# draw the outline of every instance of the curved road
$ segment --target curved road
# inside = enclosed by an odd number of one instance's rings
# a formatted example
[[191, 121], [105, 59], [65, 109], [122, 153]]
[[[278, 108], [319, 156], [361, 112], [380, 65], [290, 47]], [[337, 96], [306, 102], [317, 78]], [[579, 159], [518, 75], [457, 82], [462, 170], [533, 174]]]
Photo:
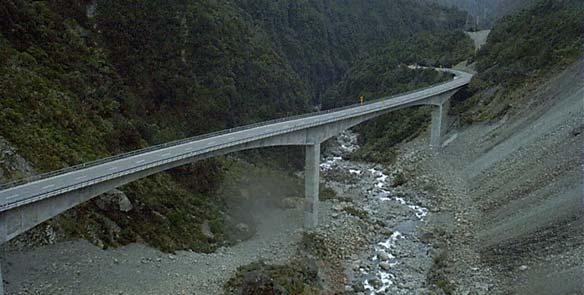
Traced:
[[79, 167], [75, 170], [43, 176], [36, 180], [32, 180], [14, 185], [8, 184], [3, 186], [8, 187], [0, 192], [0, 212], [51, 197], [69, 191], [75, 190], [111, 179], [175, 161], [196, 156], [213, 151], [277, 135], [321, 125], [332, 122], [379, 111], [407, 106], [434, 96], [454, 90], [468, 84], [473, 75], [464, 72], [446, 69], [442, 70], [455, 74], [455, 78], [451, 81], [424, 89], [383, 99], [363, 105], [310, 114], [304, 117], [294, 117], [274, 122], [268, 122], [259, 125], [252, 125], [232, 132], [224, 131], [214, 136], [206, 136], [198, 137], [117, 156], [112, 159], [89, 164], [85, 167]]

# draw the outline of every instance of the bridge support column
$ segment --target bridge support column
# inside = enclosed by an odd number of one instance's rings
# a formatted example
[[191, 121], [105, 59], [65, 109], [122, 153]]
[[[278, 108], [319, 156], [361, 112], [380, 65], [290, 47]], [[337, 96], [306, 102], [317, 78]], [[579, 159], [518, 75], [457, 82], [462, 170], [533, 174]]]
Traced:
[[[4, 257], [4, 253], [5, 245], [0, 242], [0, 295], [4, 295], [5, 294], [4, 289], [4, 284], [2, 272], [2, 268], [1, 263], [2, 265], [2, 260]], [[7, 230], [6, 221], [4, 217], [0, 213], [0, 241], [6, 241]]]
[[320, 143], [306, 146], [305, 163], [305, 198], [304, 221], [304, 228], [312, 228], [318, 225], [319, 190], [320, 153]]
[[[2, 274], [2, 270], [1, 263], [0, 264], [0, 295], [4, 295], [5, 294], [4, 291], [4, 283]], [[0, 259], [1, 261], [1, 257]]]
[[446, 133], [448, 125], [448, 112], [450, 104], [449, 100], [450, 99], [446, 98], [439, 104], [435, 106], [432, 112], [432, 117], [431, 136], [430, 143], [431, 147], [436, 148], [440, 148], [442, 141], [442, 136]]

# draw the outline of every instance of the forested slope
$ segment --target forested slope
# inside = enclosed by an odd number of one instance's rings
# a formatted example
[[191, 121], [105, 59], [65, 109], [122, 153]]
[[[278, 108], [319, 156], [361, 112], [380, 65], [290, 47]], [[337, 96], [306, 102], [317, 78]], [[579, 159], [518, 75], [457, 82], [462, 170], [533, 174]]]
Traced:
[[[272, 44], [266, 41], [263, 34], [254, 30], [240, 15], [238, 10], [225, 1], [168, 1], [163, 4], [151, 1], [137, 4], [131, 1], [100, 1], [97, 7], [96, 23], [101, 32], [99, 36], [111, 54], [111, 59], [120, 74], [139, 97], [140, 117], [181, 133], [180, 137], [195, 133], [203, 133], [216, 129], [236, 126], [245, 123], [283, 116], [290, 112], [303, 112], [307, 110], [308, 95], [302, 83], [283, 58], [275, 53]], [[174, 114], [174, 118], [168, 118], [165, 114]]]
[[[464, 102], [456, 101], [454, 105], [455, 111], [461, 113], [466, 122], [495, 119], [517, 108], [526, 97], [522, 96], [523, 90], [531, 88], [573, 62], [583, 53], [584, 20], [583, 3], [579, 1], [542, 0], [531, 4], [530, 8], [502, 18], [494, 27], [485, 46], [474, 56], [471, 43], [461, 32], [436, 30], [418, 34], [406, 39], [389, 42], [378, 50], [370, 52], [366, 58], [358, 59], [339, 82], [328, 89], [323, 98], [323, 106], [327, 108], [356, 103], [362, 94], [367, 100], [374, 99], [443, 81], [446, 77], [432, 71], [408, 68], [407, 65], [450, 66], [467, 59], [476, 64], [478, 73], [467, 90], [456, 97]], [[364, 147], [357, 152], [356, 156], [370, 161], [390, 163], [395, 157], [392, 147], [405, 139], [414, 137], [425, 129], [430, 117], [428, 108], [418, 108], [395, 112], [357, 127], [362, 136]]]
[[273, 41], [277, 50], [306, 82], [317, 104], [328, 87], [343, 76], [356, 59], [366, 56], [374, 49], [382, 47], [389, 41], [404, 40], [418, 32], [456, 29], [461, 27], [467, 15], [454, 9], [446, 9], [433, 5], [416, 1], [399, 0], [383, 1], [337, 1], [331, 0], [323, 1], [313, 0], [291, 1], [251, 0], [239, 0], [239, 4], [244, 10], [252, 22], [257, 24], [266, 31]]
[[522, 106], [520, 102], [526, 99], [522, 94], [525, 90], [532, 89], [540, 83], [571, 64], [579, 57], [583, 55], [584, 45], [584, 2], [576, 0], [540, 0], [529, 9], [503, 19], [495, 26], [488, 39], [486, 44], [478, 53], [475, 60], [477, 64], [478, 75], [471, 81], [470, 90], [472, 97], [461, 106], [458, 110], [467, 110], [466, 117], [467, 121], [495, 119]]
[[[451, 75], [430, 69], [416, 68], [416, 66], [437, 67], [450, 67], [473, 56], [473, 44], [462, 31], [436, 31], [419, 33], [402, 41], [392, 41], [366, 58], [360, 60], [351, 68], [339, 83], [329, 88], [324, 97], [324, 107], [328, 108], [357, 103], [360, 96], [364, 96], [368, 101], [442, 82], [452, 78]], [[371, 121], [360, 125], [356, 127], [361, 135], [360, 139], [364, 145], [354, 156], [369, 161], [388, 164], [392, 162], [396, 155], [393, 147], [404, 140], [414, 138], [422, 132], [428, 125], [430, 117], [430, 109], [426, 107], [417, 107], [393, 112]]]

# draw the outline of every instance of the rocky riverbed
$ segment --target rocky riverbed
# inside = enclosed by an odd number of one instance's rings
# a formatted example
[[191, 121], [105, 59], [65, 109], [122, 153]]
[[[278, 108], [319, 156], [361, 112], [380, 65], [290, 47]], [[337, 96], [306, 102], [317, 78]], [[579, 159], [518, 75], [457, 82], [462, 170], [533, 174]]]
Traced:
[[[429, 212], [428, 194], [404, 189], [400, 186], [404, 180], [403, 171], [397, 168], [388, 170], [377, 164], [356, 162], [344, 159], [357, 149], [357, 135], [349, 131], [339, 136], [336, 143], [331, 144], [324, 157], [324, 161], [321, 167], [326, 184], [335, 190], [339, 199], [349, 201], [333, 205], [333, 211], [352, 213], [351, 208], [364, 211], [362, 218], [369, 224], [365, 230], [369, 244], [346, 260], [346, 274], [349, 280], [345, 287], [345, 291], [367, 294], [408, 294], [423, 292], [426, 285], [427, 273], [432, 266], [432, 251], [428, 243], [429, 235], [424, 230]], [[337, 217], [338, 213], [333, 213], [333, 217]]]

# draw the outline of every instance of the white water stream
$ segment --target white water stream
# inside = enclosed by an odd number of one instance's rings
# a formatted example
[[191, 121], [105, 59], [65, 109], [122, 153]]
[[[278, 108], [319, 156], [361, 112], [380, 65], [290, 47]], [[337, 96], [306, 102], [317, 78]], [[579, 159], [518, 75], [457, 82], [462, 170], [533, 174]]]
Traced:
[[[320, 166], [322, 172], [329, 172], [334, 169], [338, 169], [348, 171], [350, 175], [367, 179], [371, 178], [373, 181], [367, 183], [371, 186], [361, 188], [365, 191], [372, 197], [377, 199], [382, 202], [395, 202], [401, 205], [406, 206], [412, 210], [412, 214], [419, 220], [423, 220], [428, 213], [428, 209], [420, 206], [408, 203], [404, 198], [395, 196], [392, 192], [391, 183], [391, 177], [378, 168], [373, 167], [366, 169], [358, 169], [364, 163], [356, 163], [345, 160], [339, 156], [327, 156]], [[365, 268], [360, 268], [359, 270], [363, 276], [368, 278], [363, 280], [363, 284], [366, 290], [371, 294], [382, 293], [388, 291], [390, 287], [394, 284], [396, 277], [390, 270], [400, 264], [400, 262], [395, 251], [396, 246], [401, 240], [405, 238], [404, 234], [398, 231], [394, 231], [390, 236], [374, 245], [375, 253], [370, 259], [373, 262], [380, 262], [379, 254], [384, 253], [385, 259], [389, 258], [386, 262], [386, 270], [379, 266], [369, 274]], [[349, 132], [347, 132], [338, 137], [339, 149], [342, 154], [346, 155], [352, 153], [358, 149], [357, 140], [357, 135]], [[372, 211], [375, 204], [367, 204], [365, 210]], [[373, 284], [375, 278], [377, 278], [377, 283]]]

